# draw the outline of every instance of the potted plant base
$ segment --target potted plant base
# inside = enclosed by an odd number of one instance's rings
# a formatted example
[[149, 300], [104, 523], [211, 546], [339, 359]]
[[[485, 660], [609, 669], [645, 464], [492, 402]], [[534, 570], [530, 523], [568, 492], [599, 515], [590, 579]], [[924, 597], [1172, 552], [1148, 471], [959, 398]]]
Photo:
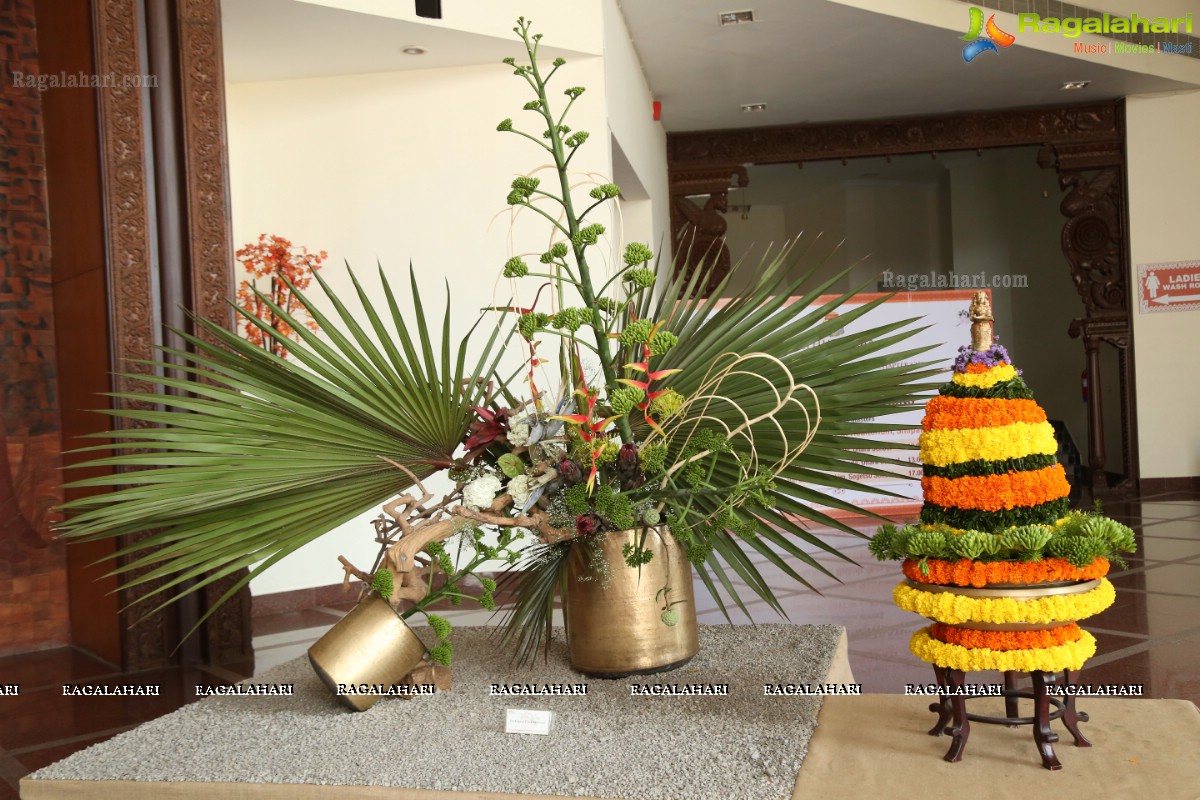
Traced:
[[342, 704], [354, 711], [365, 711], [374, 705], [383, 694], [376, 692], [345, 692], [338, 687], [367, 685], [387, 691], [388, 687], [402, 683], [404, 678], [420, 665], [426, 652], [425, 646], [388, 601], [371, 593], [309, 648], [308, 655], [314, 671]]
[[[667, 671], [686, 664], [699, 650], [698, 633], [690, 566], [681, 547], [668, 532], [651, 529], [645, 532], [633, 530], [602, 534], [589, 541], [575, 543], [568, 558], [564, 601], [570, 665], [578, 671], [594, 677], [613, 678]], [[652, 555], [649, 561], [638, 568], [629, 568], [625, 554], [640, 544]]]

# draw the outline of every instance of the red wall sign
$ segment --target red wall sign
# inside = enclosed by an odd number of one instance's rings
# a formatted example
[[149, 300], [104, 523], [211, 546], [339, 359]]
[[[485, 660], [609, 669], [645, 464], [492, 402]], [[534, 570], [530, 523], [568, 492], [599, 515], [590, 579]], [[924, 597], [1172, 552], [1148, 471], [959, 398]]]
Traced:
[[1200, 309], [1200, 261], [1138, 265], [1139, 295], [1141, 313], [1194, 310]]

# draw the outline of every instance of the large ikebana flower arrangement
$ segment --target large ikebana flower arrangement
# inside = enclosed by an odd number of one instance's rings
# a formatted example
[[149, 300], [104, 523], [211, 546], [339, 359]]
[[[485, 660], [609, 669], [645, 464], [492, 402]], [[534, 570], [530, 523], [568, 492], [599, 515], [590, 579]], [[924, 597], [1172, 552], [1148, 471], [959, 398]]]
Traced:
[[1096, 639], [1076, 623], [1112, 605], [1116, 591], [1105, 577], [1111, 563], [1136, 548], [1132, 529], [1099, 514], [1068, 511], [1069, 486], [1056, 456], [1057, 446], [1051, 425], [1004, 348], [992, 340], [990, 306], [984, 293], [977, 293], [971, 307], [972, 345], [961, 347], [952, 378], [927, 405], [920, 440], [924, 497], [920, 522], [900, 527], [884, 525], [870, 543], [871, 552], [880, 560], [902, 560], [905, 579], [893, 592], [897, 606], [933, 619], [935, 623], [913, 634], [911, 652], [937, 667], [961, 670], [1044, 671], [1079, 670], [1096, 649]]
[[[448, 306], [440, 329], [429, 324], [415, 272], [410, 276], [411, 315], [381, 270], [381, 301], [353, 275], [353, 305], [316, 274], [325, 302], [291, 286], [295, 308], [283, 308], [263, 291], [239, 311], [243, 321], [288, 352], [256, 345], [210, 322], [196, 319], [197, 333], [182, 333], [189, 349], [165, 352], [192, 365], [186, 392], [147, 396], [171, 412], [121, 409], [113, 413], [140, 425], [114, 436], [120, 455], [99, 461], [128, 471], [78, 483], [121, 488], [73, 502], [64, 531], [78, 541], [155, 531], [122, 549], [118, 572], [130, 586], [156, 580], [151, 596], [164, 603], [249, 567], [226, 597], [288, 554], [370, 508], [386, 504], [374, 531], [381, 550], [372, 565], [342, 565], [396, 609], [428, 608], [434, 596], [462, 600], [468, 571], [500, 561], [520, 567], [512, 576], [517, 599], [507, 613], [507, 640], [519, 658], [531, 657], [545, 638], [557, 593], [578, 582], [611, 597], [626, 576], [648, 594], [658, 628], [677, 629], [689, 611], [692, 569], [723, 609], [745, 606], [730, 577], [735, 576], [776, 610], [783, 610], [748, 553], [759, 553], [801, 584], [797, 563], [825, 570], [800, 545], [836, 550], [802, 526], [803, 519], [850, 530], [815, 506], [854, 510], [830, 490], [859, 487], [845, 473], [888, 474], [903, 463], [871, 451], [889, 449], [870, 435], [899, 427], [876, 419], [905, 410], [926, 387], [918, 382], [936, 373], [905, 342], [917, 329], [910, 319], [833, 337], [884, 301], [884, 297], [844, 310], [854, 293], [823, 297], [848, 271], [816, 281], [785, 253], [756, 266], [753, 288], [734, 298], [692, 299], [708, 274], [674, 278], [646, 244], [601, 248], [610, 235], [599, 217], [619, 199], [619, 187], [571, 171], [571, 161], [589, 134], [569, 128], [567, 115], [584, 88], [552, 89], [563, 59], [546, 68], [536, 57], [540, 39], [522, 18], [516, 28], [529, 62], [505, 61], [532, 92], [525, 108], [533, 133], [506, 119], [498, 130], [530, 140], [550, 166], [513, 180], [507, 200], [517, 214], [543, 218], [552, 232], [543, 251], [497, 259], [517, 299], [484, 311], [473, 330], [452, 347]], [[436, 500], [421, 482], [439, 472], [452, 478], [453, 488]], [[514, 376], [501, 375], [502, 356], [517, 351], [525, 362]], [[252, 312], [263, 304], [295, 334], [290, 337]], [[483, 601], [490, 605], [494, 584], [484, 582]], [[608, 250], [621, 254], [614, 265], [601, 256]]]

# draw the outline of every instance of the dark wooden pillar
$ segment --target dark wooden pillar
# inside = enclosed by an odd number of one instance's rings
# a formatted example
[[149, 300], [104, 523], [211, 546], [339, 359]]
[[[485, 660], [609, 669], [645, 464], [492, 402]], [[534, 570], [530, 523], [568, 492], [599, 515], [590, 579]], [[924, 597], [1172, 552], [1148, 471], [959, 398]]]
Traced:
[[[157, 369], [138, 361], [158, 358], [157, 346], [169, 342], [166, 326], [188, 328], [187, 311], [229, 325], [233, 254], [230, 246], [219, 0], [31, 0], [50, 46], [42, 50], [41, 73], [94, 75], [95, 87], [51, 90], [45, 94], [47, 171], [50, 188], [50, 242], [63, 395], [64, 438], [103, 431], [112, 424], [110, 418], [84, 410], [104, 405], [103, 392], [148, 391], [151, 385], [141, 378]], [[117, 611], [146, 592], [144, 587], [112, 595], [113, 580], [95, 581], [97, 570], [86, 565], [115, 549], [112, 542], [67, 547], [73, 642], [133, 671], [178, 662], [223, 663], [250, 657], [249, 594], [245, 591], [212, 617], [182, 649], [179, 637], [199, 619], [219, 593], [207, 592], [141, 619], [149, 605], [119, 617]], [[84, 444], [68, 438], [66, 447]]]
[[62, 501], [59, 493], [61, 437], [60, 397], [54, 324], [54, 291], [51, 269], [45, 139], [43, 135], [47, 93], [39, 87], [38, 41], [34, 0], [14, 0], [0, 4], [0, 655], [64, 644], [69, 636], [65, 549], [52, 539], [53, 508]]

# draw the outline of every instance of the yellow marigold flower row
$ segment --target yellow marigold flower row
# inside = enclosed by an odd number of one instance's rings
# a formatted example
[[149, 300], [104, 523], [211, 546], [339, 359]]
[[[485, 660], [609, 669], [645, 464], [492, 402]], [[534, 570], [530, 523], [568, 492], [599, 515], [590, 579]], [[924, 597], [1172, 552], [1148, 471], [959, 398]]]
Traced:
[[894, 589], [893, 597], [897, 607], [946, 624], [961, 624], [970, 622], [1009, 623], [1015, 622], [1038, 623], [1081, 620], [1099, 613], [1110, 606], [1115, 601], [1115, 589], [1105, 577], [1097, 587], [1085, 593], [1068, 595], [1057, 595], [1029, 600], [971, 597], [950, 592], [932, 592], [915, 589], [902, 582]]
[[917, 630], [910, 640], [910, 651], [919, 658], [937, 666], [967, 671], [991, 670], [1029, 672], [1033, 671], [1056, 672], [1066, 669], [1076, 671], [1082, 669], [1084, 661], [1094, 655], [1097, 643], [1093, 635], [1084, 630], [1079, 640], [1051, 647], [1025, 650], [999, 651], [983, 648], [974, 649], [936, 641], [930, 634], [930, 627]]
[[1050, 422], [1032, 423], [1020, 422], [993, 428], [923, 431], [919, 438], [921, 463], [940, 467], [975, 460], [991, 461], [1023, 457], [1033, 454], [1056, 454], [1058, 447]]
[[979, 388], [989, 388], [999, 382], [1011, 380], [1017, 376], [1016, 368], [1009, 364], [1002, 364], [981, 373], [954, 373], [952, 380], [955, 384]]

